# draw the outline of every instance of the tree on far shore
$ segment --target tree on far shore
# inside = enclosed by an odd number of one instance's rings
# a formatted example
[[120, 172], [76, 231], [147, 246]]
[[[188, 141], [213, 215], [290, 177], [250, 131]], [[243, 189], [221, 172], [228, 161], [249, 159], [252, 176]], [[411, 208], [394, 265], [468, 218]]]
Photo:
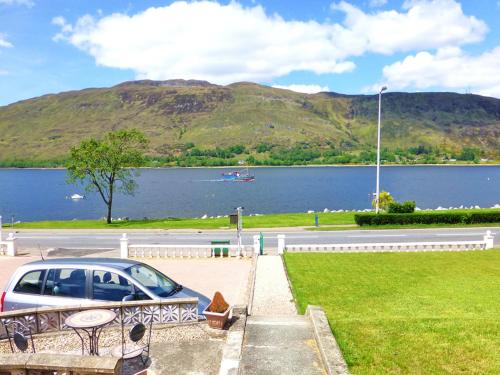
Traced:
[[108, 132], [102, 139], [91, 138], [83, 141], [77, 146], [71, 148], [69, 160], [67, 166], [68, 182], [73, 183], [80, 182], [84, 184], [86, 191], [97, 191], [107, 206], [107, 223], [111, 224], [113, 198], [115, 191], [130, 195], [134, 194], [137, 185], [133, 177], [138, 175], [138, 171], [131, 169], [143, 166], [145, 159], [144, 154], [148, 141], [143, 133], [135, 129]]

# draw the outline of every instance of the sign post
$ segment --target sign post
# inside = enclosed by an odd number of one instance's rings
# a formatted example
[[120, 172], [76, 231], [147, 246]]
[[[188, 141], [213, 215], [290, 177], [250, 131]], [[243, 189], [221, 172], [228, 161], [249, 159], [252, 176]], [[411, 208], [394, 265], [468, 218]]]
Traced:
[[237, 212], [237, 236], [238, 250], [239, 256], [241, 256], [242, 250], [242, 236], [241, 234], [243, 226], [242, 217], [242, 213], [243, 207], [238, 207], [236, 208]]

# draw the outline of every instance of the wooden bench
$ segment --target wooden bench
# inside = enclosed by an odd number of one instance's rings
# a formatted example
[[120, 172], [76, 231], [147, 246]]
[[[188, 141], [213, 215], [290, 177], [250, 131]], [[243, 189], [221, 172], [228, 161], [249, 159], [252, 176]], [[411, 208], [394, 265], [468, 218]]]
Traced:
[[64, 373], [76, 375], [99, 374], [103, 374], [116, 375], [120, 373], [122, 362], [121, 358], [93, 356], [84, 356], [63, 354], [41, 353], [32, 354], [16, 353], [14, 354], [0, 354], [0, 375], [20, 375], [28, 373], [28, 371], [34, 371], [60, 374]]

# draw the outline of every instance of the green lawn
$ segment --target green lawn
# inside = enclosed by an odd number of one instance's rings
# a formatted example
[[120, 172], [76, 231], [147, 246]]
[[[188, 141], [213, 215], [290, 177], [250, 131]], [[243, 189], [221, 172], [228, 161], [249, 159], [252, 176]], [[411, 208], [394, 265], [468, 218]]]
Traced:
[[346, 254], [310, 254], [286, 253], [285, 260], [299, 309], [303, 313], [308, 304], [321, 305], [327, 313], [330, 324], [352, 374], [500, 374], [500, 249], [475, 252], [395, 253]]
[[[446, 224], [440, 225], [387, 225], [358, 227], [355, 223], [354, 218], [355, 212], [337, 212], [333, 213], [318, 213], [320, 228], [314, 228], [315, 222], [315, 214], [298, 213], [273, 214], [254, 216], [243, 216], [244, 229], [260, 228], [295, 227], [300, 226], [311, 227], [310, 230], [334, 230], [357, 229], [390, 229], [442, 227], [465, 227], [472, 226], [467, 224], [455, 225]], [[56, 221], [23, 222], [14, 225], [15, 228], [38, 229], [122, 229], [128, 228], [133, 229], [218, 229], [230, 227], [228, 218], [199, 219], [193, 218], [168, 218], [160, 219], [116, 221], [109, 225], [102, 220], [78, 220]], [[480, 226], [498, 226], [500, 223], [488, 223]], [[467, 210], [467, 212], [474, 212], [487, 210], [492, 211], [491, 209], [481, 209], [479, 210]], [[10, 227], [9, 223], [4, 223], [3, 227]], [[461, 212], [456, 209], [450, 212]], [[443, 213], [448, 211], [434, 211]]]
[[[168, 219], [136, 220], [121, 221], [117, 221], [109, 225], [102, 220], [87, 220], [53, 221], [27, 222], [15, 224], [15, 228], [65, 229], [110, 229], [114, 228], [119, 229], [123, 228], [138, 229], [210, 229], [229, 228], [229, 218], [198, 219], [186, 218], [172, 218]], [[279, 227], [310, 226], [314, 226], [314, 214], [300, 213], [292, 213], [288, 214], [274, 214], [258, 216], [244, 216], [243, 220], [244, 228], [268, 228]], [[326, 225], [354, 225], [354, 212], [346, 212], [342, 213], [318, 213], [320, 222]], [[10, 227], [10, 224], [4, 224], [5, 227]]]

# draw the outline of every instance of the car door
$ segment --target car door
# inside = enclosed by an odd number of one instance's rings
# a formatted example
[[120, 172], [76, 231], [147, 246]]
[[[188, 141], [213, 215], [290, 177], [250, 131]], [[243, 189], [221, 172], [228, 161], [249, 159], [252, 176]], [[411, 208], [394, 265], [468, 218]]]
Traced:
[[72, 268], [53, 268], [48, 270], [43, 291], [39, 299], [39, 306], [57, 306], [80, 305], [85, 305], [93, 303], [88, 297], [87, 280], [89, 271], [85, 269], [76, 267]]
[[115, 272], [106, 270], [99, 270], [97, 269], [92, 271], [92, 277], [91, 298], [95, 301], [122, 301], [126, 296], [133, 295], [135, 292], [134, 287], [128, 278], [122, 276]]

